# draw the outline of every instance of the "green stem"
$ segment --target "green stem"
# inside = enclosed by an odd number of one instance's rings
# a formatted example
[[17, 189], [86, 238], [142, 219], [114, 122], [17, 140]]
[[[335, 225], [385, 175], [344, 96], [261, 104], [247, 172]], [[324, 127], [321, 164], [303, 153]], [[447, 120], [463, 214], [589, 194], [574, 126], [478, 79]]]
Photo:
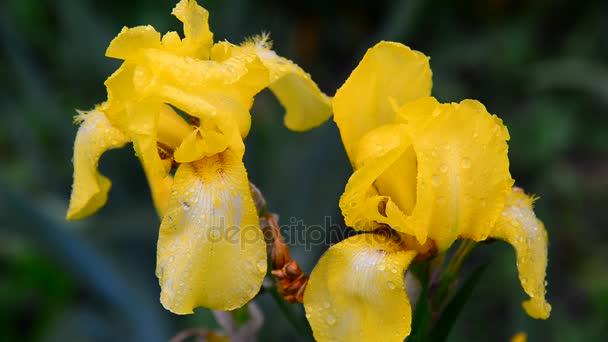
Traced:
[[298, 315], [293, 312], [288, 304], [278, 292], [275, 286], [270, 287], [264, 289], [269, 292], [281, 311], [289, 322], [293, 325], [301, 336], [310, 336], [311, 332], [306, 323], [302, 321]]
[[477, 242], [470, 240], [464, 240], [461, 244], [443, 273], [438, 287], [433, 295], [432, 303], [434, 309], [439, 309], [445, 302], [449, 294], [449, 290], [450, 288], [458, 278], [460, 271], [465, 260], [477, 246]]

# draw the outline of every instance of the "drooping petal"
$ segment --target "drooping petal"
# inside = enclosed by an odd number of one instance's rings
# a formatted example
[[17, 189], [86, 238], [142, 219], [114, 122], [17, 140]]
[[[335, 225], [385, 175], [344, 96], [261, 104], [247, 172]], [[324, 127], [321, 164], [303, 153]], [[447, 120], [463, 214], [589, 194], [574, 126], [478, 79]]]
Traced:
[[157, 142], [154, 137], [147, 135], [135, 135], [133, 138], [133, 146], [139, 158], [147, 178], [154, 205], [160, 218], [162, 218], [166, 212], [169, 202], [170, 195], [173, 184], [173, 178], [169, 173], [172, 163], [171, 158], [161, 159], [158, 152]]
[[426, 240], [426, 233], [433, 240], [440, 251], [449, 248], [458, 236], [464, 236], [478, 241], [486, 239], [492, 226], [504, 208], [506, 194], [510, 193], [513, 182], [509, 172], [509, 163], [507, 152], [508, 131], [499, 118], [488, 113], [481, 103], [471, 100], [465, 100], [458, 104], [440, 104], [433, 98], [429, 97], [410, 102], [399, 110], [398, 120], [406, 124], [406, 129], [410, 136], [417, 159], [417, 180], [415, 205], [408, 219], [409, 227], [425, 227], [416, 231], [418, 240], [422, 245]]
[[266, 271], [266, 247], [249, 187], [246, 170], [237, 154], [229, 149], [222, 153], [193, 162], [180, 165], [176, 173], [168, 209], [162, 221], [159, 237], [157, 273], [161, 287], [161, 303], [170, 311], [180, 314], [192, 313], [194, 307], [202, 306], [218, 310], [230, 310], [241, 306], [251, 299], [259, 290]]
[[184, 46], [184, 50], [183, 54], [196, 58], [205, 59], [209, 58], [210, 50], [213, 43], [213, 35], [210, 30], [208, 22], [209, 14], [207, 10], [200, 6], [193, 0], [181, 0], [172, 11], [172, 14], [180, 20], [183, 24], [184, 36], [183, 42]]
[[402, 341], [410, 332], [412, 314], [404, 283], [405, 271], [416, 253], [412, 251], [405, 251], [396, 243], [379, 234], [362, 234], [347, 239], [333, 246], [322, 256], [311, 275], [304, 294], [304, 304], [308, 320], [313, 330], [315, 339], [319, 341]]
[[545, 319], [549, 317], [552, 306], [545, 301], [545, 281], [547, 262], [547, 233], [543, 224], [534, 214], [532, 203], [533, 199], [529, 197], [519, 188], [514, 188], [512, 193], [508, 195], [505, 209], [499, 217], [490, 234], [491, 237], [501, 239], [509, 243], [514, 247], [517, 257], [517, 266], [519, 273], [519, 279], [524, 290], [531, 298], [523, 303], [523, 307], [532, 318]]
[[331, 115], [331, 101], [318, 87], [308, 74], [292, 61], [277, 55], [273, 50], [266, 34], [249, 39], [239, 46], [224, 42], [217, 43], [212, 50], [212, 60], [221, 61], [233, 56], [254, 54], [259, 57], [269, 72], [269, 79], [265, 87], [269, 87], [286, 110], [284, 122], [289, 129], [296, 131], [304, 131], [318, 126], [327, 120]]
[[101, 111], [93, 110], [89, 112], [79, 112], [77, 120], [81, 123], [75, 139], [73, 160], [74, 168], [74, 179], [69, 207], [66, 217], [69, 220], [81, 219], [94, 213], [106, 203], [108, 192], [111, 186], [111, 181], [106, 177], [100, 174], [97, 169], [99, 160], [102, 154], [108, 150], [122, 147], [129, 142], [129, 137], [113, 126]]
[[390, 98], [399, 106], [418, 98], [430, 95], [432, 83], [432, 75], [428, 57], [401, 44], [390, 42], [380, 42], [369, 50], [341, 88], [337, 92], [333, 100], [334, 119], [339, 128], [343, 143], [350, 159], [354, 160], [354, 150], [359, 139], [372, 129], [386, 124], [393, 123], [395, 115]]
[[302, 70], [299, 66], [287, 59], [276, 55], [272, 50], [268, 55], [262, 55], [262, 60], [270, 71], [270, 88], [286, 111], [284, 118], [284, 123], [287, 128], [294, 131], [305, 131], [318, 126], [325, 122], [331, 116], [332, 111], [330, 98], [320, 91], [316, 83], [311, 79], [310, 75]]
[[413, 229], [418, 228], [407, 225], [406, 215], [412, 207], [416, 192], [416, 161], [410, 140], [401, 124], [393, 124], [379, 127], [368, 133], [361, 139], [357, 154], [354, 160], [356, 170], [349, 180], [339, 203], [347, 225], [358, 230], [368, 230], [376, 228], [378, 223], [389, 224], [393, 229], [414, 235]]
[[271, 48], [271, 44], [266, 34], [249, 40], [242, 45], [245, 50], [254, 50], [270, 72], [269, 87], [286, 110], [284, 121], [287, 128], [296, 131], [305, 131], [320, 125], [328, 119], [332, 113], [330, 98], [320, 91], [317, 85], [306, 72], [290, 60], [277, 55]]

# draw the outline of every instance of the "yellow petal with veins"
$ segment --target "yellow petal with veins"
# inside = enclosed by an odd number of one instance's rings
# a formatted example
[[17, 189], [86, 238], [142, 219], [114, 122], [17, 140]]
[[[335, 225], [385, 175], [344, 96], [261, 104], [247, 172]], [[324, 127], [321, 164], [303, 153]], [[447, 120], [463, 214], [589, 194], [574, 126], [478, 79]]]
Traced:
[[425, 228], [416, 232], [419, 243], [425, 243], [427, 236], [434, 241], [440, 251], [448, 249], [459, 236], [464, 236], [477, 241], [486, 239], [492, 226], [503, 209], [506, 196], [511, 190], [513, 182], [509, 172], [509, 163], [507, 152], [508, 131], [499, 118], [488, 113], [481, 103], [471, 100], [465, 100], [458, 104], [439, 104], [432, 96], [408, 103], [399, 110], [398, 120], [405, 124], [416, 154], [417, 166], [417, 180], [415, 205], [408, 219], [408, 226]]
[[66, 217], [69, 220], [81, 219], [94, 213], [106, 203], [108, 192], [111, 186], [111, 181], [97, 171], [99, 159], [104, 152], [108, 150], [122, 147], [129, 142], [129, 138], [109, 122], [103, 112], [96, 110], [88, 112], [80, 112], [76, 120], [80, 122], [74, 145], [74, 154], [73, 158], [74, 170], [74, 179], [70, 203]]
[[405, 271], [416, 254], [414, 251], [406, 251], [399, 245], [385, 236], [377, 234], [362, 234], [347, 239], [331, 247], [321, 258], [312, 272], [304, 294], [304, 304], [308, 320], [313, 330], [315, 339], [319, 341], [401, 341], [409, 335], [412, 315], [411, 309], [404, 283]]
[[393, 123], [395, 116], [390, 99], [398, 106], [421, 97], [430, 96], [432, 83], [432, 76], [428, 57], [401, 44], [392, 42], [380, 42], [369, 50], [341, 88], [337, 92], [333, 100], [334, 119], [339, 128], [343, 143], [351, 161], [355, 159], [354, 152], [360, 138], [372, 129], [386, 124]]
[[547, 233], [543, 224], [534, 214], [532, 203], [533, 199], [529, 197], [520, 189], [514, 188], [512, 193], [508, 195], [505, 209], [499, 217], [490, 234], [491, 237], [501, 239], [511, 244], [515, 249], [517, 256], [517, 265], [521, 285], [531, 298], [523, 303], [523, 307], [532, 318], [545, 319], [549, 317], [552, 306], [545, 301], [545, 279], [547, 263]]
[[377, 227], [376, 223], [382, 223], [390, 225], [395, 230], [414, 235], [414, 229], [423, 227], [409, 227], [406, 216], [413, 206], [416, 192], [416, 162], [410, 139], [405, 130], [405, 125], [397, 124], [392, 124], [379, 127], [366, 134], [361, 140], [355, 156], [354, 163], [356, 170], [349, 180], [339, 203], [347, 225], [357, 230], [369, 230]]
[[238, 154], [229, 149], [222, 153], [193, 162], [180, 165], [175, 175], [169, 206], [161, 224], [158, 245], [157, 274], [161, 288], [161, 303], [169, 310], [178, 314], [192, 313], [194, 308], [201, 306], [218, 310], [231, 310], [243, 305], [255, 296], [259, 290], [266, 272], [266, 247], [253, 200], [250, 191], [246, 171]]

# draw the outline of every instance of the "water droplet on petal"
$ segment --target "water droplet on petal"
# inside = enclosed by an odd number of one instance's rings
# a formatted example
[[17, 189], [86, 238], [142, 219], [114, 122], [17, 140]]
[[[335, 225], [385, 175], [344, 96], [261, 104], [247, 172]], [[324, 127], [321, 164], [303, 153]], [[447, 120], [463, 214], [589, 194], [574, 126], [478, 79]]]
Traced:
[[335, 324], [336, 320], [335, 316], [331, 314], [328, 315], [326, 320], [329, 325], [331, 325]]
[[440, 170], [442, 173], [446, 173], [448, 169], [447, 165], [443, 164], [440, 166]]
[[393, 289], [395, 289], [395, 284], [393, 282], [389, 281], [387, 284], [388, 288], [392, 290]]
[[437, 175], [433, 175], [431, 180], [432, 184], [432, 185], [436, 187], [440, 185], [441, 181], [441, 177]]
[[323, 305], [325, 308], [329, 308], [330, 307], [330, 303], [328, 302], [324, 302]]
[[266, 270], [266, 261], [264, 260], [259, 260], [256, 266], [259, 272], [264, 273]]
[[467, 169], [469, 169], [471, 166], [471, 160], [468, 158], [463, 158], [461, 162], [461, 164], [462, 168]]
[[384, 271], [385, 269], [385, 265], [383, 264], [381, 264], [377, 266], [377, 269], [380, 271]]

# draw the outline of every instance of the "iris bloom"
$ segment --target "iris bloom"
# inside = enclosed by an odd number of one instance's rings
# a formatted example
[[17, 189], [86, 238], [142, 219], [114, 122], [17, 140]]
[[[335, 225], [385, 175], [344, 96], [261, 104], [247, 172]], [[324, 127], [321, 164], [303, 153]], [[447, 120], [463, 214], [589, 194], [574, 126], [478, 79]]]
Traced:
[[[74, 181], [67, 219], [80, 219], [93, 213], [105, 204], [111, 182], [97, 171], [98, 160], [105, 151], [132, 143], [145, 171], [157, 211], [162, 219], [158, 243], [157, 274], [161, 288], [161, 302], [170, 311], [180, 314], [190, 313], [199, 306], [222, 310], [230, 310], [242, 306], [258, 292], [266, 272], [266, 249], [242, 160], [244, 152], [243, 140], [250, 130], [250, 110], [254, 95], [266, 87], [271, 89], [286, 109], [285, 125], [292, 130], [303, 131], [319, 125], [331, 115], [330, 101], [303, 70], [293, 63], [272, 51], [266, 36], [257, 37], [237, 46], [224, 41], [215, 44], [208, 23], [208, 12], [193, 1], [181, 0], [172, 12], [183, 24], [185, 38], [172, 31], [161, 36], [151, 25], [124, 29], [110, 44], [105, 55], [125, 61], [105, 83], [109, 99], [89, 112], [81, 112], [76, 120], [80, 125], [74, 145]], [[177, 167], [175, 175], [171, 175], [172, 165]], [[176, 109], [186, 114], [181, 116]]]
[[[404, 274], [415, 256], [445, 251], [458, 239], [485, 240], [489, 238], [501, 239], [513, 245], [517, 255], [517, 264], [521, 285], [530, 298], [522, 306], [531, 317], [545, 319], [550, 315], [550, 305], [544, 300], [545, 288], [544, 282], [547, 259], [547, 235], [542, 222], [537, 219], [532, 208], [533, 199], [513, 186], [507, 153], [508, 131], [499, 118], [490, 114], [481, 103], [469, 99], [458, 103], [442, 104], [430, 96], [432, 83], [428, 57], [398, 43], [382, 42], [369, 50], [333, 99], [334, 117], [339, 128], [344, 146], [355, 171], [347, 183], [340, 205], [346, 224], [360, 231], [371, 231], [347, 239], [331, 247], [321, 258], [312, 273], [304, 295], [306, 313], [317, 340], [401, 341], [409, 335], [412, 313], [404, 283]], [[398, 239], [383, 239], [372, 231], [387, 226]]]

